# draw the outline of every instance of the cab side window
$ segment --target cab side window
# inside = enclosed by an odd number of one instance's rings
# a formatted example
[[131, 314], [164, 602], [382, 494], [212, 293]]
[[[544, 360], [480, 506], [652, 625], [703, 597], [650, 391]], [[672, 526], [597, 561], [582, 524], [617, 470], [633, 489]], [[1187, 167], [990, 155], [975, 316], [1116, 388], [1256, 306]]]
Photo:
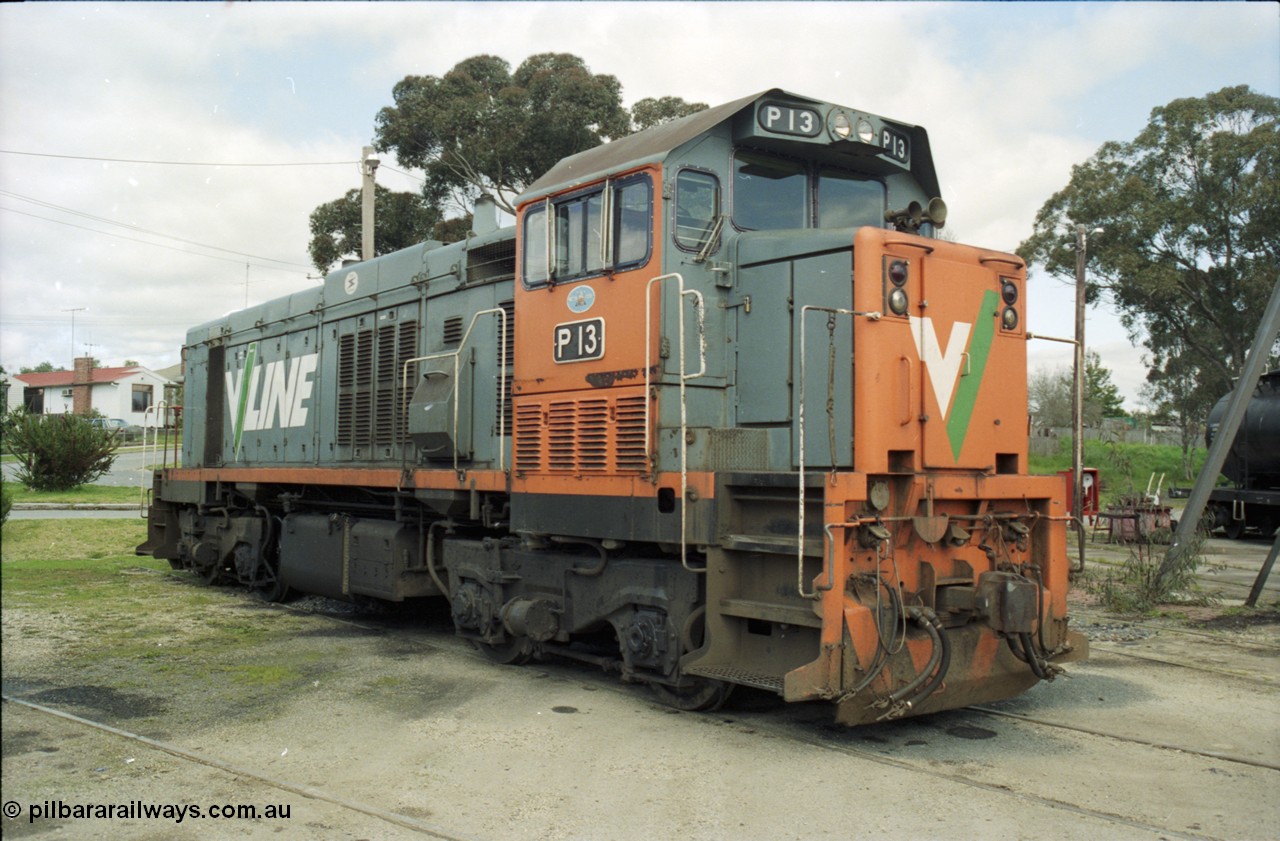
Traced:
[[613, 228], [615, 239], [613, 246], [615, 266], [632, 266], [641, 264], [646, 261], [650, 250], [652, 225], [652, 199], [648, 178], [620, 184], [615, 190]]
[[556, 204], [556, 253], [555, 276], [559, 278], [571, 278], [599, 272], [603, 264], [601, 242], [603, 231], [601, 220], [603, 201], [603, 191]]
[[576, 279], [636, 267], [646, 262], [650, 255], [653, 206], [651, 181], [646, 174], [604, 184], [566, 197], [549, 201], [525, 211], [523, 226], [523, 275], [525, 283], [530, 286]]
[[545, 204], [527, 210], [524, 219], [522, 263], [525, 281], [530, 284], [544, 284], [549, 278], [548, 249], [547, 209]]
[[676, 176], [675, 237], [677, 245], [683, 249], [697, 251], [704, 247], [720, 214], [720, 191], [717, 177], [709, 173], [692, 170], [683, 170]]

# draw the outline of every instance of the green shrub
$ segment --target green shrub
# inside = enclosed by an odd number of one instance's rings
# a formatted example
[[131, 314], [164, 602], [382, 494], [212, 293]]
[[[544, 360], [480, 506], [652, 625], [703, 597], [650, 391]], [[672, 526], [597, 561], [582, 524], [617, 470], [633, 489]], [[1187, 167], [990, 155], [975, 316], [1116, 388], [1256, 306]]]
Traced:
[[7, 485], [0, 481], [0, 527], [6, 522], [13, 504], [13, 500], [12, 495]]
[[93, 481], [106, 473], [114, 462], [118, 444], [114, 431], [95, 426], [88, 417], [73, 415], [44, 415], [24, 414], [15, 420], [9, 432], [7, 444], [20, 463], [16, 479], [31, 490], [48, 491], [68, 490]]
[[27, 413], [24, 407], [19, 406], [0, 414], [0, 452], [8, 453], [12, 452], [11, 443], [12, 431], [17, 422]]

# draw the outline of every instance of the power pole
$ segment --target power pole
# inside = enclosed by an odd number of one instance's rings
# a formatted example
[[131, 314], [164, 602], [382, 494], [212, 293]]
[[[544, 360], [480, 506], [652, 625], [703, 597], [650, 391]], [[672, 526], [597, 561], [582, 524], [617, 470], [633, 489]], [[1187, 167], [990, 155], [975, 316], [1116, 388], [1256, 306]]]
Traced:
[[1073, 454], [1072, 459], [1073, 515], [1076, 521], [1079, 558], [1079, 571], [1083, 571], [1085, 560], [1085, 539], [1083, 514], [1083, 456], [1085, 353], [1085, 326], [1087, 245], [1089, 234], [1102, 232], [1102, 227], [1091, 230], [1079, 223], [1076, 227], [1076, 281], [1073, 398]]
[[373, 147], [365, 146], [362, 150], [362, 260], [371, 260], [375, 255], [374, 235], [375, 229], [375, 197], [376, 193], [375, 174], [380, 162]]

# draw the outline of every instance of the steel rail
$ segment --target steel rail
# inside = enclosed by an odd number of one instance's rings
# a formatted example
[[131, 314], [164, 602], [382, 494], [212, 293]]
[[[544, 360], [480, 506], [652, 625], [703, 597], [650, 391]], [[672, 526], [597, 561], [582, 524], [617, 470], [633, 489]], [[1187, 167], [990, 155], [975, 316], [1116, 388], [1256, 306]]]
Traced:
[[62, 710], [4, 694], [3, 701], [131, 741], [173, 756], [305, 797], [325, 802], [446, 841], [470, 841], [467, 837], [415, 818], [329, 793], [317, 787], [296, 783], [263, 774], [244, 767], [70, 713]]
[[1280, 770], [1280, 764], [1215, 751], [1198, 749], [1179, 744], [1131, 737], [1087, 727], [1051, 721], [1035, 717], [975, 705], [967, 708], [985, 715], [1009, 719], [1057, 729], [1061, 729], [1116, 741], [1187, 754], [1271, 770]]

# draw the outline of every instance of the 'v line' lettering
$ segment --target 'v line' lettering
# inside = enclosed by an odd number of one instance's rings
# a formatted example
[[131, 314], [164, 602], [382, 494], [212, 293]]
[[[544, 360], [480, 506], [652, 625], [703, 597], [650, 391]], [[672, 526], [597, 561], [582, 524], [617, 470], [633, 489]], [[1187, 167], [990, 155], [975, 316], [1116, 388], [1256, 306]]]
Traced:
[[229, 406], [234, 413], [233, 451], [238, 454], [244, 432], [276, 428], [294, 428], [306, 425], [309, 407], [302, 405], [311, 395], [314, 384], [313, 376], [318, 364], [318, 357], [315, 353], [257, 364], [257, 343], [251, 343], [246, 351], [244, 368], [238, 372], [230, 371], [226, 372], [226, 387]]

